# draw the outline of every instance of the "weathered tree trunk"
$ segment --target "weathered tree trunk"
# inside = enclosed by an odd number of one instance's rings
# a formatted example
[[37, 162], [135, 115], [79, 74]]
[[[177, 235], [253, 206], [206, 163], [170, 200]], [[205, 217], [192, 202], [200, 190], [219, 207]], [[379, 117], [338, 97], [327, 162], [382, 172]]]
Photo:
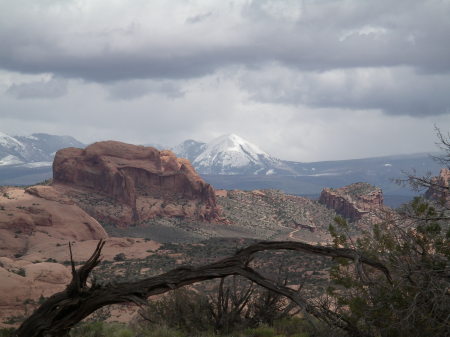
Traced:
[[332, 257], [339, 257], [354, 260], [369, 265], [383, 272], [390, 281], [390, 275], [387, 269], [380, 263], [362, 256], [358, 256], [356, 252], [350, 249], [315, 246], [304, 243], [287, 241], [277, 242], [261, 242], [238, 251], [235, 255], [213, 263], [198, 267], [180, 267], [159, 275], [138, 281], [113, 284], [108, 285], [86, 284], [91, 271], [99, 264], [101, 251], [104, 245], [104, 241], [100, 241], [90, 259], [80, 268], [76, 271], [72, 260], [72, 280], [65, 290], [50, 297], [20, 326], [16, 333], [16, 337], [55, 337], [66, 336], [72, 327], [98, 309], [107, 305], [131, 302], [142, 304], [151, 296], [164, 293], [186, 285], [217, 278], [221, 278], [231, 275], [241, 275], [261, 286], [289, 298], [306, 312], [328, 323], [343, 329], [356, 336], [358, 332], [351, 324], [333, 312], [324, 308], [319, 308], [311, 304], [296, 291], [287, 287], [279, 285], [261, 275], [248, 266], [254, 253], [269, 250], [292, 250]]

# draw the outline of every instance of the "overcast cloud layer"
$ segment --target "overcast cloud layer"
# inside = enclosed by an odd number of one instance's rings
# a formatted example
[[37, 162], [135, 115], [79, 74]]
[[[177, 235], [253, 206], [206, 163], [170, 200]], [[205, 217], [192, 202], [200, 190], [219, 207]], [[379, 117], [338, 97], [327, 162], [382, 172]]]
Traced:
[[138, 143], [161, 143], [170, 146], [188, 138], [206, 141], [225, 133], [238, 133], [277, 157], [300, 161], [341, 159], [435, 150], [433, 124], [446, 131], [450, 129], [450, 1], [399, 0], [393, 1], [328, 0], [314, 1], [265, 0], [245, 1], [166, 1], [56, 0], [0, 1], [0, 131], [11, 134], [42, 132], [73, 135], [85, 143], [107, 138]]

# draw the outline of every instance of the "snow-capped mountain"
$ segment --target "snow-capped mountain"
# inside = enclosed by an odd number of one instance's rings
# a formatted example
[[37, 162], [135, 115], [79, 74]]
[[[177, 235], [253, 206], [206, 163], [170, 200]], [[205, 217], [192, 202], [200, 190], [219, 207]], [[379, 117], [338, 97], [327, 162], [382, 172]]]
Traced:
[[234, 134], [227, 134], [219, 137], [208, 143], [203, 143], [191, 140], [187, 140], [176, 147], [172, 149], [177, 156], [186, 158], [190, 160], [197, 171], [201, 174], [215, 174], [226, 175], [245, 174], [268, 175], [280, 173], [288, 174], [292, 170], [282, 161], [269, 155], [257, 146], [242, 138]]
[[0, 165], [4, 165], [19, 164], [23, 163], [22, 159], [22, 155], [25, 151], [25, 146], [20, 142], [14, 138], [6, 134], [0, 132]]
[[206, 146], [206, 143], [200, 142], [193, 140], [190, 139], [185, 141], [173, 148], [172, 149], [173, 152], [179, 157], [188, 159], [192, 163], [204, 150]]
[[31, 167], [42, 166], [51, 166], [55, 152], [61, 148], [70, 147], [84, 147], [84, 144], [69, 136], [59, 136], [40, 133], [33, 134], [30, 136], [10, 136], [0, 132], [0, 166], [26, 165]]

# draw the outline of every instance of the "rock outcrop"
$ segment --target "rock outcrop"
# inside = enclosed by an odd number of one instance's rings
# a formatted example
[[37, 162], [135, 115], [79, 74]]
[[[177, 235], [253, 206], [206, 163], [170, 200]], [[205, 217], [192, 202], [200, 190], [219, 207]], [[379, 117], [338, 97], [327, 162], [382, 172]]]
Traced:
[[381, 189], [373, 186], [367, 183], [363, 183], [355, 183], [338, 189], [328, 188], [323, 189], [319, 198], [319, 202], [327, 206], [327, 208], [334, 209], [337, 213], [351, 221], [355, 221], [360, 219], [371, 211], [379, 208], [383, 206], [383, 195]]
[[45, 241], [53, 241], [58, 239], [69, 240], [96, 240], [107, 237], [105, 230], [97, 221], [68, 199], [49, 186], [35, 186], [27, 189], [7, 187], [0, 187], [0, 256], [13, 257], [24, 256], [34, 246]]
[[71, 280], [70, 264], [69, 241], [73, 249], [73, 258], [75, 262], [86, 261], [94, 250], [99, 240], [108, 238], [102, 256], [104, 260], [113, 261], [117, 253], [123, 253], [126, 258], [136, 258], [143, 259], [159, 247], [159, 243], [149, 240], [141, 240], [130, 238], [109, 238], [103, 227], [74, 202], [52, 186], [33, 186], [28, 188], [8, 187], [0, 187], [0, 294], [0, 327], [9, 325], [4, 322], [13, 322], [10, 318], [26, 316], [36, 309], [41, 298], [48, 297], [54, 293], [63, 290]]
[[431, 178], [431, 185], [425, 193], [425, 197], [431, 199], [439, 201], [445, 203], [450, 203], [450, 169], [446, 168], [442, 168], [440, 172], [439, 176]]
[[156, 148], [132, 145], [114, 141], [107, 141], [93, 144], [84, 149], [70, 148], [57, 151], [53, 165], [53, 186], [66, 194], [90, 214], [101, 221], [121, 225], [128, 225], [142, 222], [157, 216], [177, 217], [211, 221], [218, 217], [215, 195], [213, 188], [203, 180], [195, 171], [188, 160], [178, 158], [170, 151], [158, 151]]

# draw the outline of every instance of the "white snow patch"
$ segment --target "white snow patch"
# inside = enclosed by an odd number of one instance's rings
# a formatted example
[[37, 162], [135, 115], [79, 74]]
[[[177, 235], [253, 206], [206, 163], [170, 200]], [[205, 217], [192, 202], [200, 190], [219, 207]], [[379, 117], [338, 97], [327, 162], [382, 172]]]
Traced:
[[307, 176], [313, 177], [328, 176], [338, 176], [342, 174], [339, 173], [319, 173], [310, 175]]
[[269, 169], [266, 173], [266, 175], [271, 175], [275, 174], [275, 171], [273, 169]]
[[392, 167], [392, 164], [388, 163], [384, 164], [384, 167]]
[[0, 159], [0, 166], [15, 165], [24, 163], [20, 159], [15, 156], [12, 155], [8, 155]]
[[30, 168], [45, 167], [50, 167], [52, 166], [52, 162], [30, 162], [32, 163], [27, 163], [22, 166], [25, 167]]
[[20, 142], [14, 138], [8, 135], [1, 132], [0, 133], [0, 146], [4, 146], [8, 148], [19, 148], [23, 149], [25, 146]]

